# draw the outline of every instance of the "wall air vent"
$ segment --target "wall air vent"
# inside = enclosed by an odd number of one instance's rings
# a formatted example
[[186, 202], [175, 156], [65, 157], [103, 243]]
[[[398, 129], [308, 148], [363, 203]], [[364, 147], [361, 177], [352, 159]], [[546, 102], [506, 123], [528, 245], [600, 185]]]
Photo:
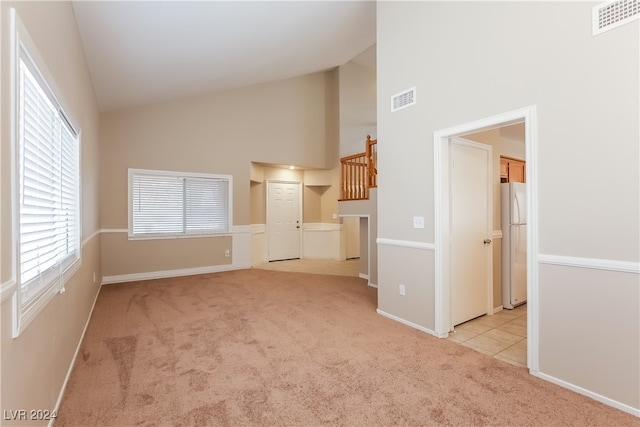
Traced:
[[640, 0], [617, 0], [615, 1], [608, 1], [593, 7], [592, 12], [592, 16], [593, 36], [608, 30], [615, 28], [632, 21], [637, 20], [640, 16]]
[[408, 107], [416, 104], [416, 89], [414, 86], [413, 88], [406, 90], [391, 97], [391, 113]]

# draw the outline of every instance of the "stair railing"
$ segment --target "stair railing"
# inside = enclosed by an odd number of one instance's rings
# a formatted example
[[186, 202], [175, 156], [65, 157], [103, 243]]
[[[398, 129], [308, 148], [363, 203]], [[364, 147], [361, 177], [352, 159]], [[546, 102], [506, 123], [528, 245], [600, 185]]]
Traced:
[[364, 200], [369, 199], [369, 189], [377, 186], [377, 140], [372, 140], [369, 134], [367, 136], [365, 152], [352, 155], [341, 158], [341, 195], [339, 200], [343, 201], [348, 200]]

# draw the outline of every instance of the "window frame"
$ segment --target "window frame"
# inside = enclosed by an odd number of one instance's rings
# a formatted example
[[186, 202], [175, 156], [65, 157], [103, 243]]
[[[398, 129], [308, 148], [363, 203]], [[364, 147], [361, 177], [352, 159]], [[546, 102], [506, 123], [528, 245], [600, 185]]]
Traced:
[[[230, 235], [232, 234], [233, 224], [233, 175], [173, 171], [129, 168], [128, 171], [128, 201], [127, 205], [128, 217], [128, 240], [135, 240], [172, 239], [187, 238], [212, 237]], [[134, 205], [133, 196], [133, 178], [137, 175], [146, 175], [150, 176], [184, 178], [223, 180], [227, 182], [227, 222], [225, 230], [215, 231], [206, 230], [204, 231], [190, 231], [176, 232], [154, 233], [134, 233], [134, 220], [133, 209]], [[187, 218], [183, 216], [182, 221], [184, 225]]]
[[[13, 301], [13, 338], [18, 337], [54, 297], [65, 292], [65, 286], [69, 280], [80, 268], [82, 261], [82, 175], [81, 167], [82, 141], [81, 133], [61, 99], [54, 80], [38, 50], [16, 13], [15, 9], [10, 9], [11, 39], [10, 61], [11, 67], [10, 81], [11, 129], [11, 170], [12, 240], [13, 244], [12, 257], [12, 275], [16, 285], [12, 295]], [[62, 126], [67, 128], [73, 138], [73, 179], [72, 209], [75, 214], [73, 224], [75, 233], [72, 239], [67, 240], [73, 244], [73, 251], [22, 284], [21, 245], [21, 169], [21, 96], [21, 62], [27, 68], [38, 88], [39, 95], [44, 95], [52, 109], [56, 111]], [[22, 288], [39, 280], [41, 282], [34, 294], [26, 299]]]

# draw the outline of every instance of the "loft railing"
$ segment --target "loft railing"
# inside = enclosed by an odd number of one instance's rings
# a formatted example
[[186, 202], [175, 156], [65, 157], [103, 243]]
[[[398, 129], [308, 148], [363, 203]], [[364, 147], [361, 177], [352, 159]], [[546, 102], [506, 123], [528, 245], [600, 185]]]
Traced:
[[369, 189], [377, 186], [377, 139], [373, 141], [368, 134], [367, 136], [365, 152], [352, 155], [341, 158], [341, 193], [340, 200], [364, 200], [369, 199]]
[[371, 135], [367, 135], [366, 148], [366, 153], [368, 161], [368, 170], [369, 178], [368, 182], [369, 188], [373, 188], [377, 187], [377, 140], [372, 140], [370, 136]]

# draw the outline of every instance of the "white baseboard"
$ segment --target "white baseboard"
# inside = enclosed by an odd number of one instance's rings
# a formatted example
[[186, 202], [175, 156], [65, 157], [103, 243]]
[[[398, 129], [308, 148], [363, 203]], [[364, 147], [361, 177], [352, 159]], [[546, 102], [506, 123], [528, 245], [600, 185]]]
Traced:
[[[61, 404], [64, 394], [67, 385], [74, 367], [79, 351], [81, 347], [87, 330], [98, 298], [101, 291], [102, 287], [100, 286], [95, 296], [92, 306], [84, 326], [83, 330], [72, 359], [68, 370], [64, 380], [58, 397], [54, 408], [53, 412], [57, 413]], [[48, 424], [49, 427], [52, 427], [56, 419], [52, 417]]]
[[436, 332], [424, 327], [396, 316], [392, 315], [381, 310], [377, 309], [377, 313], [383, 316], [413, 328], [429, 334], [435, 336], [439, 338], [446, 338], [449, 333], [441, 335]]
[[565, 381], [538, 371], [530, 370], [530, 374], [537, 377], [578, 393], [591, 398], [602, 403], [620, 410], [640, 418], [640, 409], [636, 408], [630, 406], [606, 397], [599, 394], [583, 388]]
[[109, 284], [131, 282], [137, 281], [158, 279], [194, 275], [212, 273], [249, 268], [251, 267], [249, 265], [243, 266], [232, 264], [226, 264], [224, 265], [212, 266], [184, 269], [170, 270], [139, 273], [110, 276], [104, 276], [102, 280], [102, 284]]
[[367, 280], [367, 286], [378, 289], [378, 285], [369, 281], [369, 275], [361, 273], [359, 273], [359, 277], [363, 279]]
[[501, 305], [497, 307], [494, 307], [493, 312], [493, 314], [495, 314], [503, 310], [504, 309], [502, 305]]
[[322, 260], [341, 261], [345, 261], [345, 259], [344, 258], [328, 256], [306, 256], [302, 255], [300, 259], [317, 260]]

